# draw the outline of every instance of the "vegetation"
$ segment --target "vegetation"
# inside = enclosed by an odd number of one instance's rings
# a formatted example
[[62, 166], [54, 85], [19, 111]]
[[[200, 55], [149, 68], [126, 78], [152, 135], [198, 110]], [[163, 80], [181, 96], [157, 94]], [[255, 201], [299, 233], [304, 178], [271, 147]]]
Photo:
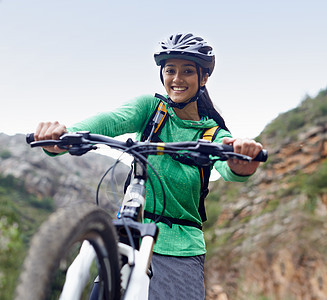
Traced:
[[24, 182], [11, 176], [0, 176], [0, 291], [1, 299], [6, 300], [12, 299], [17, 280], [30, 238], [37, 229], [41, 223], [49, 214], [53, 208], [53, 199], [39, 199], [35, 196], [27, 192], [24, 186]]
[[11, 152], [9, 150], [3, 149], [4, 150], [0, 151], [0, 158], [5, 159], [7, 159], [11, 157]]
[[316, 172], [315, 172], [309, 176], [309, 175], [306, 176], [303, 187], [304, 192], [311, 198], [311, 197], [315, 197], [320, 196], [327, 193], [327, 184], [326, 186], [327, 180], [327, 160], [325, 160], [324, 163], [319, 166]]
[[269, 139], [282, 140], [286, 138], [292, 141], [297, 139], [299, 133], [307, 129], [311, 126], [316, 125], [327, 122], [327, 89], [320, 91], [318, 95], [313, 99], [308, 96], [303, 100], [299, 106], [285, 113], [280, 114], [277, 118], [267, 125], [263, 133], [259, 136], [259, 140], [263, 138], [263, 136]]

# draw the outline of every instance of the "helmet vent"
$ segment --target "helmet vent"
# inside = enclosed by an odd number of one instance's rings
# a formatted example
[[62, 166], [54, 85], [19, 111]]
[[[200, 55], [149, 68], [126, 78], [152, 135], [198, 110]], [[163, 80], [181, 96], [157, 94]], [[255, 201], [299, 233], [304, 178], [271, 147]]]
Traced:
[[212, 47], [208, 46], [205, 46], [197, 50], [201, 53], [206, 54], [211, 54], [212, 52]]

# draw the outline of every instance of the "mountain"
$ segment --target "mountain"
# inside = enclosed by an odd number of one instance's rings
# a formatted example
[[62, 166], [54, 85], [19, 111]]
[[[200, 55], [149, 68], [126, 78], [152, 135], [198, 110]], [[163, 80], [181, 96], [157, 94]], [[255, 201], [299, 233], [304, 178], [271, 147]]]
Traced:
[[264, 300], [273, 299], [308, 299], [323, 300], [327, 299], [327, 223], [327, 90], [322, 90], [313, 100], [309, 96], [296, 108], [280, 115], [267, 126], [258, 138], [269, 152], [269, 159], [247, 183], [228, 183], [221, 180], [211, 185], [211, 192], [207, 202], [207, 209], [210, 213], [209, 220], [205, 228], [205, 234], [208, 250], [205, 272], [207, 292], [207, 299], [227, 300], [258, 299]]
[[[82, 156], [61, 155], [52, 158], [48, 156], [39, 148], [31, 148], [26, 144], [24, 135], [19, 134], [14, 136], [10, 136], [0, 133], [0, 158], [1, 176], [12, 176], [23, 180], [27, 192], [42, 198], [47, 197], [53, 198], [55, 207], [59, 207], [75, 201], [95, 201], [95, 197], [96, 189], [101, 177], [110, 166], [116, 161], [111, 157], [90, 152]], [[124, 179], [128, 168], [125, 164], [121, 163], [114, 169], [115, 181], [121, 183]], [[104, 203], [108, 200], [103, 199]]]

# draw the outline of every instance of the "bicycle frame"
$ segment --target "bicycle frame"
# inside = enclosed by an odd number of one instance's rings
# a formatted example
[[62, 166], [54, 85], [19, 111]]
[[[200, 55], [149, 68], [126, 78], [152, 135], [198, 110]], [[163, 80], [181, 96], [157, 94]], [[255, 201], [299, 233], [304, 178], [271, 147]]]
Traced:
[[[144, 300], [148, 299], [148, 291], [150, 280], [149, 274], [148, 273], [152, 255], [152, 251], [155, 241], [154, 237], [144, 236], [142, 239], [140, 249], [138, 250], [133, 249], [132, 247], [120, 242], [118, 245], [119, 254], [128, 257], [128, 263], [123, 266], [121, 270], [121, 285], [123, 290], [125, 290], [124, 297], [123, 299], [135, 299]], [[88, 278], [88, 272], [92, 260], [97, 256], [93, 248], [88, 241], [84, 241], [79, 254], [69, 268], [66, 277], [64, 288], [60, 297], [60, 300], [76, 299], [80, 299], [82, 291]]]
[[59, 299], [61, 300], [70, 299], [80, 299], [83, 289], [88, 279], [88, 271], [90, 266], [93, 260], [96, 256], [96, 253], [94, 249], [88, 241], [84, 241], [81, 247], [80, 251], [78, 255], [68, 269], [64, 286], [63, 290]]
[[[120, 255], [127, 258], [127, 262], [121, 269], [121, 286], [124, 293], [122, 299], [133, 299], [144, 300], [148, 299], [148, 292], [150, 280], [150, 265], [154, 246], [158, 233], [157, 225], [151, 224], [142, 224], [145, 200], [145, 188], [146, 168], [142, 167], [139, 168], [135, 167], [138, 171], [133, 181], [128, 187], [123, 200], [119, 215], [121, 218], [113, 221], [118, 233], [122, 234], [122, 230], [133, 230], [133, 236], [141, 237], [140, 245], [138, 250], [134, 247], [123, 242], [118, 242], [118, 250]], [[79, 254], [69, 268], [66, 277], [64, 288], [59, 300], [79, 299], [88, 278], [87, 272], [96, 254], [92, 246], [86, 241], [84, 241]], [[136, 162], [135, 166], [139, 165]]]

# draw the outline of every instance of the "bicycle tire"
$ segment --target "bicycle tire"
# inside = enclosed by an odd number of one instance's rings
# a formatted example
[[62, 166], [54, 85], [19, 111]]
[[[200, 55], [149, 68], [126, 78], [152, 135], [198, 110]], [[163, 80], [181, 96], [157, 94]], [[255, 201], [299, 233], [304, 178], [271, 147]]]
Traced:
[[83, 205], [60, 209], [49, 217], [49, 218], [40, 228], [39, 232], [33, 237], [29, 251], [25, 260], [18, 284], [16, 290], [15, 299], [37, 300], [50, 299], [51, 293], [50, 286], [53, 279], [53, 275], [59, 267], [61, 261], [68, 251], [74, 244], [84, 240], [88, 240], [95, 250], [97, 258], [100, 264], [105, 282], [103, 299], [120, 299], [120, 265], [117, 244], [117, 237], [116, 232], [109, 216], [105, 211], [95, 205], [85, 204], [81, 204]]

